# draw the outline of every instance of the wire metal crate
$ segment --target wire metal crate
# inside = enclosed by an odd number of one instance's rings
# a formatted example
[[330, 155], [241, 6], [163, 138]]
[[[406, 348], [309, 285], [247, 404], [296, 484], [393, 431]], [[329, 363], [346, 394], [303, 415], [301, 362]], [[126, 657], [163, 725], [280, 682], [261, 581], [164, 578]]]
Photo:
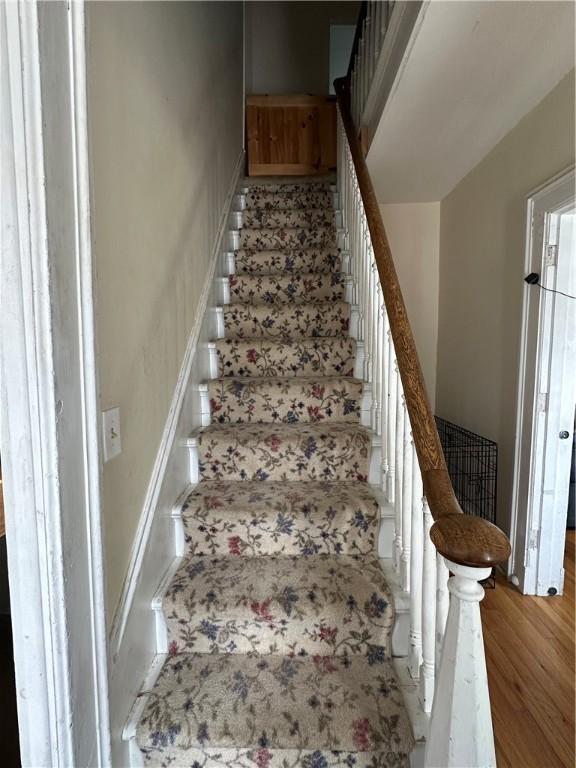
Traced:
[[[446, 460], [448, 470], [457, 499], [464, 513], [482, 518], [494, 523], [496, 516], [497, 478], [497, 468], [498, 448], [496, 443], [441, 418], [435, 416], [438, 431]], [[495, 586], [494, 571], [489, 585]]]
[[436, 416], [437, 426], [449, 473], [456, 496], [463, 511], [468, 514], [480, 517], [494, 523], [496, 510], [497, 470], [498, 447], [496, 443]]

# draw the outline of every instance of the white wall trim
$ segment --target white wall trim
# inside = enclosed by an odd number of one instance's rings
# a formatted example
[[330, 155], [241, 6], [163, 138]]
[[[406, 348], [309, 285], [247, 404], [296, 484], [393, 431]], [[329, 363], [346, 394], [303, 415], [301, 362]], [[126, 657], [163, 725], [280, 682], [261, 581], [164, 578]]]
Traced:
[[[524, 584], [525, 561], [520, 559], [527, 551], [532, 526], [530, 498], [532, 491], [528, 489], [528, 499], [526, 499], [526, 488], [521, 486], [526, 471], [522, 466], [534, 450], [535, 429], [532, 417], [528, 417], [527, 407], [533, 405], [536, 397], [536, 392], [528, 391], [529, 367], [536, 376], [539, 365], [539, 353], [530, 352], [529, 345], [534, 328], [529, 327], [534, 324], [534, 313], [540, 314], [540, 305], [543, 297], [536, 293], [536, 287], [526, 287], [523, 300], [516, 414], [516, 431], [510, 536], [512, 552], [508, 565], [508, 577], [524, 591], [528, 585]], [[526, 233], [524, 275], [534, 271], [542, 273], [542, 255], [535, 246], [536, 233], [533, 231], [535, 206], [540, 201], [546, 199], [552, 200], [559, 195], [557, 202], [559, 208], [564, 204], [565, 192], [568, 186], [574, 195], [574, 167], [571, 166], [528, 194], [526, 205]], [[527, 592], [532, 594], [536, 588], [533, 584]], [[525, 402], [529, 396], [530, 403]], [[540, 333], [539, 327], [535, 332]]]
[[69, 5], [68, 21], [69, 25], [72, 117], [74, 143], [73, 148], [76, 218], [76, 245], [77, 249], [81, 367], [83, 381], [82, 396], [82, 422], [85, 472], [86, 476], [86, 522], [89, 578], [91, 594], [89, 609], [94, 639], [94, 656], [92, 660], [98, 721], [96, 761], [99, 766], [108, 765], [110, 761], [107, 643], [105, 600], [104, 556], [101, 517], [101, 468], [99, 440], [100, 436], [99, 424], [100, 414], [96, 357], [95, 316], [90, 213], [90, 192], [86, 69], [85, 24], [84, 2], [74, 2]]
[[225, 203], [222, 210], [216, 238], [211, 256], [209, 271], [198, 304], [197, 314], [189, 335], [185, 353], [154, 465], [134, 540], [129, 566], [113, 621], [110, 637], [110, 658], [115, 662], [123, 639], [139, 578], [162, 485], [164, 481], [170, 456], [175, 447], [175, 441], [179, 419], [185, 401], [192, 365], [214, 278], [218, 257], [221, 253], [221, 243], [228, 224], [228, 215], [244, 163], [244, 153], [242, 149], [235, 166]]
[[[47, 274], [48, 255], [40, 87], [40, 57], [37, 33], [38, 24], [36, 4], [2, 4], [4, 62], [8, 77], [2, 83], [2, 278], [0, 282], [2, 313], [2, 452], [9, 575], [13, 629], [21, 757], [24, 765], [59, 765], [63, 759], [72, 764], [72, 734], [66, 726], [70, 716], [69, 676], [67, 666], [66, 619], [61, 571], [62, 543], [56, 515], [47, 515], [48, 508], [57, 509], [57, 450], [54, 426], [55, 408], [51, 365], [52, 357], [50, 303]], [[28, 477], [21, 476], [19, 464], [25, 467]], [[18, 508], [18, 526], [12, 513]]]
[[[99, 474], [88, 184], [84, 57], [83, 3], [55, 4], [49, 21], [36, 1], [5, 3], [0, 7], [2, 65], [1, 114], [2, 144], [2, 203], [1, 348], [0, 352], [2, 459], [21, 758], [24, 766], [110, 765], [108, 716], [107, 667], [100, 526]], [[76, 310], [56, 316], [54, 305], [61, 290]], [[46, 173], [50, 163], [62, 164], [57, 190]], [[68, 535], [81, 543], [79, 552], [69, 545]], [[78, 605], [91, 620], [80, 624]], [[44, 89], [50, 89], [54, 99], [43, 103]], [[70, 453], [81, 459], [69, 464]]]

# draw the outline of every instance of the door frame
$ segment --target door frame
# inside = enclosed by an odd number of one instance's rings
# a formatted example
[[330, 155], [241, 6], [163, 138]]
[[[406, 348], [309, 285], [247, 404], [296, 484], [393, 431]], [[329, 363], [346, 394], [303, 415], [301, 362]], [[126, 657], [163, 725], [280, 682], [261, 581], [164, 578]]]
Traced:
[[110, 766], [107, 648], [100, 494], [100, 456], [91, 244], [85, 58], [84, 1], [43, 3], [34, 0], [0, 3], [1, 80], [0, 111], [2, 177], [0, 298], [0, 427], [8, 561], [21, 758], [23, 766]]
[[[557, 301], [572, 301], [527, 283], [524, 289], [518, 393], [511, 532], [512, 555], [508, 567], [509, 578], [525, 594], [562, 594], [564, 573], [563, 564], [565, 533], [565, 519], [561, 520], [544, 507], [546, 498], [551, 499], [554, 493], [544, 491], [544, 485], [550, 486], [549, 472], [557, 458], [556, 451], [551, 463], [548, 433], [555, 423], [564, 424], [565, 418], [561, 418], [561, 405], [574, 398], [574, 382], [576, 378], [576, 359], [575, 334], [568, 326], [561, 330], [564, 339], [562, 353], [558, 354], [552, 342], [558, 341], [558, 333], [552, 334], [552, 322], [560, 309]], [[548, 229], [551, 215], [567, 210], [575, 203], [575, 169], [570, 168], [530, 194], [527, 203], [527, 221], [525, 275], [534, 272], [541, 276], [540, 282], [547, 288], [560, 288], [555, 284], [557, 269], [552, 251], [548, 250]], [[557, 365], [567, 374], [560, 378], [560, 391], [550, 400], [550, 378]], [[568, 424], [560, 428], [567, 429], [572, 437], [574, 414]]]

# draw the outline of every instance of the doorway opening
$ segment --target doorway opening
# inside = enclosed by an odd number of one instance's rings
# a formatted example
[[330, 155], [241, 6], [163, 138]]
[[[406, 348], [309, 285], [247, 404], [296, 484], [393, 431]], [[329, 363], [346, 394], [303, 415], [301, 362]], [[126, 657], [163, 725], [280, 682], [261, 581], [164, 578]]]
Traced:
[[333, 83], [336, 78], [346, 76], [356, 29], [356, 25], [338, 25], [330, 25], [329, 58], [329, 76], [328, 93], [334, 96], [335, 92]]
[[576, 247], [576, 201], [574, 189], [575, 174], [571, 169], [531, 195], [528, 202], [526, 273], [530, 278], [525, 285], [518, 403], [512, 535], [513, 552], [508, 575], [524, 594], [552, 596], [563, 593], [566, 532], [569, 521], [570, 476], [573, 471], [573, 450], [576, 404]]

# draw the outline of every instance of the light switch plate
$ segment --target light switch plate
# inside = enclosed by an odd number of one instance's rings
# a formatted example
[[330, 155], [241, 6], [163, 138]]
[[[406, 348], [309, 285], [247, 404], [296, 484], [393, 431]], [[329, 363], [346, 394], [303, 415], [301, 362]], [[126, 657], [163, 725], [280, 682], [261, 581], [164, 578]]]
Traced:
[[113, 408], [102, 412], [103, 439], [104, 457], [104, 462], [108, 462], [113, 458], [121, 453], [120, 411], [120, 408]]

